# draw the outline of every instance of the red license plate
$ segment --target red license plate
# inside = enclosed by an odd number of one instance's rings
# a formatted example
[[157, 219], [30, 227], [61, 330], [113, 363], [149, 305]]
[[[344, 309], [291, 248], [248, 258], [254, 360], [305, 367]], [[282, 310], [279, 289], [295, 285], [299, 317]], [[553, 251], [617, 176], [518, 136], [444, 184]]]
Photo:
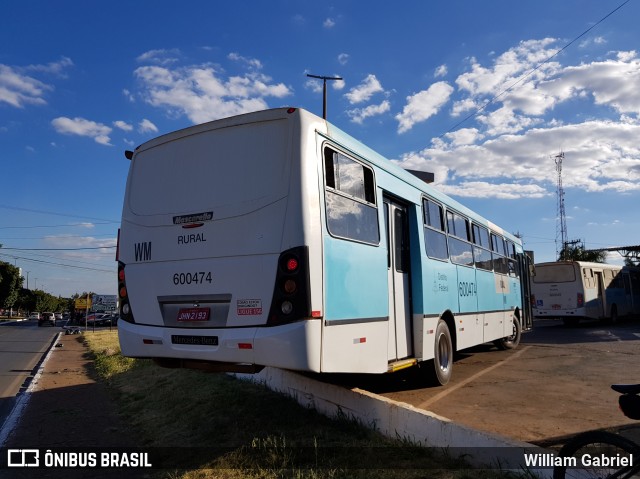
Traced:
[[181, 308], [178, 313], [177, 321], [181, 322], [200, 321], [208, 321], [210, 317], [210, 308]]
[[559, 310], [561, 309], [561, 305], [557, 304], [553, 304], [552, 307], [553, 310]]

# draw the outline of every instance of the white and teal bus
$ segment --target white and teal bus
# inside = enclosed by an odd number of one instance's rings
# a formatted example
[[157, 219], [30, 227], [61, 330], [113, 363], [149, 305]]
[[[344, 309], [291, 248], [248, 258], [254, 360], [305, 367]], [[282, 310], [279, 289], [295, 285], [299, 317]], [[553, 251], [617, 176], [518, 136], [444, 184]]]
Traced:
[[265, 366], [323, 373], [384, 373], [423, 363], [440, 385], [450, 381], [454, 352], [490, 341], [503, 348], [514, 348], [531, 322], [528, 294], [528, 264], [520, 240], [384, 158], [324, 120], [302, 109], [282, 108], [242, 115], [198, 125], [153, 139], [125, 155], [131, 160], [119, 237], [118, 272], [120, 315], [118, 330], [124, 356], [154, 358], [160, 365], [227, 371], [256, 371]]

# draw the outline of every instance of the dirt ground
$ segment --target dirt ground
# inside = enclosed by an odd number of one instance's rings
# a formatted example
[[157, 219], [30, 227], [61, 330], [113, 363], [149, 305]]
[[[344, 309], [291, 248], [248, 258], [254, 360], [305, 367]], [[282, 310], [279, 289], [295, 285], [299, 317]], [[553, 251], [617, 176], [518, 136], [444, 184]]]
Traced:
[[[92, 448], [129, 447], [135, 445], [135, 432], [128, 429], [116, 412], [114, 403], [106, 386], [97, 380], [92, 361], [88, 354], [88, 348], [84, 345], [82, 336], [62, 334], [53, 349], [20, 420], [7, 441], [6, 447], [19, 449], [38, 448], [44, 451], [48, 448]], [[92, 470], [56, 469], [8, 469], [0, 472], [0, 476], [11, 478], [80, 478], [145, 477], [141, 470], [131, 471], [120, 469]]]
[[625, 417], [618, 408], [618, 394], [610, 389], [612, 383], [640, 383], [636, 359], [640, 353], [640, 321], [629, 321], [613, 325], [586, 322], [578, 327], [566, 328], [560, 322], [540, 321], [532, 331], [523, 335], [523, 343], [514, 351], [499, 351], [491, 345], [483, 345], [457, 354], [452, 381], [445, 387], [429, 387], [409, 376], [375, 385], [359, 386], [389, 398], [427, 410], [473, 428], [499, 434], [505, 437], [546, 446], [560, 445], [575, 434], [594, 429], [611, 429], [640, 442], [640, 423]]

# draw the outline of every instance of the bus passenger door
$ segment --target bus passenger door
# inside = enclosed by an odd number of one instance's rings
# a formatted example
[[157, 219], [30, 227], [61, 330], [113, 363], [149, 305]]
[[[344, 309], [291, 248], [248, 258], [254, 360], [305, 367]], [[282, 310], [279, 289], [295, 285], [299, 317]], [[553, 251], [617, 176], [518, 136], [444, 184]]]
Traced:
[[603, 272], [594, 272], [596, 279], [597, 296], [597, 300], [595, 304], [595, 318], [603, 318], [607, 317], [607, 309], [608, 309], [605, 284], [604, 283]]
[[389, 319], [388, 360], [391, 361], [408, 357], [413, 354], [412, 340], [409, 267], [410, 263], [409, 248], [408, 213], [406, 207], [385, 197], [384, 204], [385, 227], [387, 243], [388, 275]]

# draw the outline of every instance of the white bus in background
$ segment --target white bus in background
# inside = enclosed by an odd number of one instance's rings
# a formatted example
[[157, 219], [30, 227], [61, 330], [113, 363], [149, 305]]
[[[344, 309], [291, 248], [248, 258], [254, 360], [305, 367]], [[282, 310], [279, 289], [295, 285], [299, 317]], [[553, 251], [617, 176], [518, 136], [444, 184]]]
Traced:
[[118, 254], [119, 338], [124, 356], [154, 358], [160, 365], [231, 371], [254, 371], [266, 366], [317, 372], [386, 373], [422, 363], [441, 385], [450, 380], [455, 351], [492, 341], [500, 348], [516, 348], [522, 331], [530, 329], [529, 264], [520, 239], [428, 185], [321, 118], [298, 108], [284, 108], [247, 114], [198, 125], [156, 138], [126, 154], [131, 161], [124, 202]]
[[566, 325], [575, 325], [582, 319], [606, 319], [614, 323], [620, 316], [640, 314], [640, 268], [579, 261], [568, 261], [566, 262], [552, 262], [536, 264], [531, 288], [532, 292], [533, 313], [535, 318], [549, 318], [562, 319]]

